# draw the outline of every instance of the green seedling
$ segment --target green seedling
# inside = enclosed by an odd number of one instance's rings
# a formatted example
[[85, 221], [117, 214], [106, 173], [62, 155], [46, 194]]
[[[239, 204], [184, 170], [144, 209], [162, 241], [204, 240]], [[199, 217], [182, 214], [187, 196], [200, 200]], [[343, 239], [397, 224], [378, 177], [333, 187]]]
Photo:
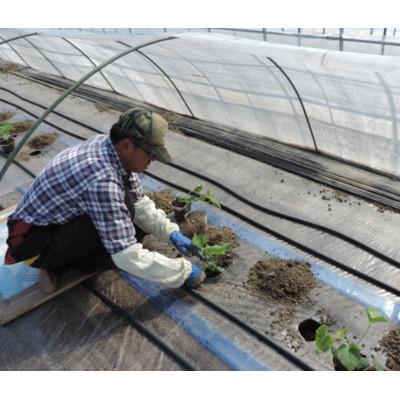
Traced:
[[[194, 190], [190, 192], [188, 196], [182, 196], [177, 198], [178, 201], [185, 204], [186, 205], [191, 204], [197, 201], [201, 201], [206, 202], [218, 208], [222, 208], [218, 202], [212, 192], [209, 188], [204, 192], [203, 191], [203, 186], [201, 185], [197, 185]], [[193, 193], [193, 195], [190, 194]]]
[[204, 263], [202, 265], [203, 269], [207, 269], [211, 271], [220, 272], [224, 272], [224, 268], [218, 265], [218, 260], [227, 254], [232, 251], [232, 245], [229, 243], [220, 243], [216, 245], [209, 246], [207, 236], [200, 234], [195, 234], [192, 240], [192, 244], [202, 249], [202, 252], [205, 259]]
[[12, 133], [14, 130], [14, 126], [11, 124], [7, 122], [1, 122], [0, 125], [0, 142], [6, 143], [10, 142], [12, 137]]
[[[333, 334], [329, 334], [327, 325], [321, 325], [316, 332], [316, 347], [317, 353], [326, 352], [331, 349], [333, 357], [339, 361], [347, 370], [352, 371], [357, 369], [360, 370], [364, 369], [369, 366], [369, 362], [368, 358], [361, 354], [359, 345], [365, 337], [372, 325], [383, 322], [387, 322], [387, 319], [380, 312], [370, 306], [367, 310], [368, 322], [368, 326], [356, 343], [352, 342], [347, 338], [348, 328], [340, 328]], [[373, 364], [376, 370], [385, 370], [385, 368], [380, 360], [376, 356], [372, 356]]]

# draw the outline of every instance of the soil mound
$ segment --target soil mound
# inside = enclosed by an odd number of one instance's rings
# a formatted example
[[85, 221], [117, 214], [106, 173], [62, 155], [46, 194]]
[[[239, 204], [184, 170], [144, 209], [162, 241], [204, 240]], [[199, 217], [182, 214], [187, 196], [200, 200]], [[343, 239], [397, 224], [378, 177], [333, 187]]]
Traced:
[[249, 288], [265, 295], [269, 298], [294, 304], [301, 303], [307, 298], [310, 291], [316, 286], [316, 282], [312, 274], [309, 264], [296, 260], [267, 259], [259, 261], [250, 268], [247, 284]]
[[392, 370], [400, 371], [400, 328], [389, 331], [386, 335], [384, 335], [380, 342], [384, 350], [387, 354], [386, 367]]
[[235, 248], [239, 246], [239, 240], [235, 233], [229, 228], [225, 227], [209, 226], [206, 235], [208, 239], [208, 245], [214, 245], [223, 242], [227, 243], [231, 243], [232, 247]]
[[28, 146], [35, 149], [42, 149], [47, 146], [51, 144], [55, 141], [59, 134], [55, 133], [47, 133], [45, 134], [41, 134], [34, 137], [28, 141]]
[[24, 120], [22, 121], [18, 121], [13, 123], [14, 129], [13, 133], [17, 133], [16, 134], [26, 131], [32, 127], [34, 121], [30, 120]]
[[175, 200], [175, 197], [170, 190], [162, 190], [164, 191], [154, 192], [147, 192], [146, 194], [149, 198], [153, 200], [156, 205], [156, 207], [163, 210], [168, 214], [174, 211], [171, 205], [172, 201]]
[[12, 111], [8, 111], [10, 112], [0, 112], [0, 122], [1, 122], [11, 119], [16, 113]]

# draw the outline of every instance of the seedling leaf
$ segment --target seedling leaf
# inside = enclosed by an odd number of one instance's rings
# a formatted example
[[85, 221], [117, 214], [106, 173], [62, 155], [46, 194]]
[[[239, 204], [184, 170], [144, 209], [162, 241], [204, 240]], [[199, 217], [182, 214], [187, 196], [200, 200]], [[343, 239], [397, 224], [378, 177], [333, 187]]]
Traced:
[[338, 348], [336, 352], [336, 356], [341, 363], [347, 370], [352, 371], [357, 368], [360, 362], [361, 358], [360, 350], [356, 344], [353, 343], [349, 345], [343, 344]]
[[332, 337], [328, 332], [328, 328], [326, 325], [322, 325], [317, 329], [316, 334], [316, 347], [317, 353], [324, 352], [328, 351], [332, 345], [333, 341]]
[[387, 322], [387, 320], [383, 314], [379, 311], [372, 307], [369, 307], [367, 310], [368, 319], [370, 324], [378, 323], [383, 322]]
[[206, 247], [208, 240], [206, 236], [201, 234], [195, 234], [192, 239], [192, 244], [197, 247], [202, 248]]
[[7, 122], [1, 122], [0, 125], [0, 141], [8, 142], [11, 138], [11, 134], [14, 130], [14, 126], [11, 124]]
[[222, 243], [218, 245], [208, 246], [206, 246], [204, 250], [204, 254], [206, 258], [218, 256], [223, 256], [228, 252], [232, 250], [232, 245], [229, 243]]

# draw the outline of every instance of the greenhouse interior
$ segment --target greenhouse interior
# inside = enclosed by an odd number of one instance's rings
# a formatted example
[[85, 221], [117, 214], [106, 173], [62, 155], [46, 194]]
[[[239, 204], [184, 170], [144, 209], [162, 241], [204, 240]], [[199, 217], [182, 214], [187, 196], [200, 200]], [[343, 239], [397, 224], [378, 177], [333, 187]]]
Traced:
[[[0, 29], [0, 221], [1, 225], [0, 308], [0, 370], [270, 371], [400, 370], [400, 264], [398, 230], [400, 223], [400, 39], [399, 28], [241, 29], [131, 29], [19, 29]], [[23, 261], [6, 262], [10, 244], [8, 217], [33, 194], [31, 188], [54, 158], [97, 137], [107, 137], [122, 113], [135, 108], [145, 109], [169, 122], [166, 143], [172, 162], [153, 161], [139, 176], [145, 194], [198, 250], [186, 254], [149, 231], [138, 241], [148, 252], [192, 265], [199, 265], [204, 281], [198, 286], [167, 287], [142, 275], [128, 272], [119, 266], [88, 272], [72, 269], [58, 277], [56, 290], [46, 294], [40, 281], [42, 271]], [[183, 218], [175, 204], [184, 199]], [[196, 213], [206, 220], [190, 220]], [[73, 247], [75, 236], [67, 239]]]

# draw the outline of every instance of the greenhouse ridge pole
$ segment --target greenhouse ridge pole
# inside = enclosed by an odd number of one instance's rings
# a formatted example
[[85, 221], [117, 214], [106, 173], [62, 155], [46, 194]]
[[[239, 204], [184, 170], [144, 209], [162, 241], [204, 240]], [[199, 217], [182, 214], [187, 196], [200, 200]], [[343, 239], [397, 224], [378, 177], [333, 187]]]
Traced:
[[[185, 105], [189, 112], [193, 118], [195, 117], [189, 106], [186, 101], [181, 92], [176, 85], [170, 76], [153, 60], [148, 56], [139, 50], [137, 52], [145, 58], [155, 66], [167, 79], [173, 86], [177, 92], [179, 96]], [[117, 42], [126, 46], [131, 47], [131, 46], [121, 41], [117, 41]]]
[[18, 39], [27, 37], [35, 35], [38, 35], [38, 32], [34, 32], [34, 33], [25, 34], [21, 35], [11, 38], [4, 40], [0, 42], [0, 45], [13, 41]]
[[[0, 39], [2, 39], [2, 41], [0, 43], [0, 45], [5, 44], [9, 42], [23, 38], [29, 37], [31, 36], [38, 35], [38, 32], [34, 32], [34, 33], [25, 34], [13, 37], [14, 38], [4, 39], [1, 36]], [[22, 61], [25, 64], [29, 67], [31, 67], [31, 65], [23, 58], [21, 54], [15, 50], [13, 46], [10, 43], [10, 47], [17, 55]]]
[[0, 182], [18, 153], [36, 129], [43, 121], [64, 99], [84, 82], [93, 75], [108, 65], [122, 57], [139, 49], [156, 43], [168, 40], [175, 39], [175, 37], [168, 37], [154, 40], [123, 51], [105, 61], [97, 67], [91, 70], [78, 81], [65, 91], [36, 121], [17, 145], [14, 150], [9, 156], [6, 162], [0, 172]]
[[287, 79], [294, 90], [298, 98], [308, 125], [311, 134], [315, 149], [316, 152], [319, 152], [316, 142], [314, 134], [304, 105], [300, 95], [296, 87], [290, 78], [279, 64], [270, 57], [266, 58], [271, 61], [281, 72], [286, 78]]
[[[92, 59], [81, 49], [71, 41], [64, 37], [61, 38], [78, 51], [95, 67], [96, 67], [96, 65]], [[107, 83], [113, 91], [117, 92], [113, 86], [111, 84], [102, 71], [99, 71], [103, 78]]]

